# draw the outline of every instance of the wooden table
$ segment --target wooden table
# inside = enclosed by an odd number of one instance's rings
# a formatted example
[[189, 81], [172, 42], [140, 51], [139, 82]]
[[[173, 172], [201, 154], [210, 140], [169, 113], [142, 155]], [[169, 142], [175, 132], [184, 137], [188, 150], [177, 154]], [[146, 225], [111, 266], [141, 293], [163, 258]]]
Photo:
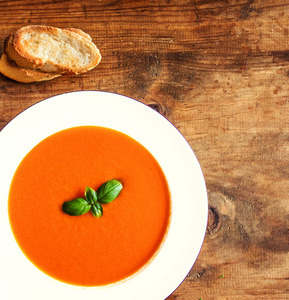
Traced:
[[32, 24], [50, 25], [60, 27], [78, 27], [90, 34], [102, 53], [102, 61], [97, 68], [83, 75], [62, 77], [44, 83], [21, 84], [0, 76], [0, 130], [19, 113], [38, 101], [60, 93], [82, 90], [97, 90], [114, 92], [134, 98], [152, 107], [174, 124], [186, 138], [201, 164], [207, 185], [209, 201], [209, 219], [204, 244], [196, 263], [180, 286], [168, 299], [231, 299], [289, 299], [289, 82], [289, 0], [203, 0], [114, 1], [110, 0], [88, 1], [41, 1], [0, 1], [0, 49], [2, 54], [5, 37], [22, 26]]

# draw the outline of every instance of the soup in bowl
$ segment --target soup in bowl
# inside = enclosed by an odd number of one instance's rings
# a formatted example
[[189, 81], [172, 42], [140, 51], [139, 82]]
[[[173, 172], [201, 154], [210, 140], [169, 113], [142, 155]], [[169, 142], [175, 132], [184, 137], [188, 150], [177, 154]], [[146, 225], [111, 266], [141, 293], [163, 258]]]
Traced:
[[[43, 140], [28, 153], [17, 168], [11, 184], [8, 205], [9, 217], [13, 233], [21, 249], [34, 264], [47, 274], [66, 283], [84, 286], [97, 286], [111, 284], [127, 278], [143, 267], [155, 254], [163, 240], [169, 224], [170, 208], [170, 198], [168, 186], [164, 174], [154, 157], [140, 144], [125, 134], [108, 128], [93, 126], [80, 126], [58, 132]], [[92, 214], [84, 214], [80, 216], [72, 216], [65, 213], [61, 207], [67, 199], [82, 198], [86, 186], [95, 188], [114, 178], [119, 178], [123, 188], [118, 198], [112, 203], [104, 204], [101, 218], [94, 218]]]
[[[10, 300], [25, 296], [32, 300], [66, 296], [72, 299], [114, 299], [122, 297], [129, 299], [164, 299], [182, 282], [197, 258], [204, 238], [207, 218], [207, 200], [205, 184], [200, 166], [190, 146], [176, 128], [158, 113], [136, 100], [110, 93], [88, 91], [64, 94], [42, 101], [24, 111], [7, 125], [0, 134], [1, 184], [1, 229], [5, 245], [2, 250], [1, 272], [5, 273], [5, 292]], [[105, 183], [115, 179], [123, 187], [113, 202], [102, 202], [98, 189]], [[74, 199], [81, 199], [81, 214], [71, 215], [64, 211], [63, 204]], [[92, 201], [86, 193], [88, 186], [97, 197]], [[93, 209], [95, 205], [102, 211], [98, 216]], [[13, 288], [16, 281], [19, 289]]]

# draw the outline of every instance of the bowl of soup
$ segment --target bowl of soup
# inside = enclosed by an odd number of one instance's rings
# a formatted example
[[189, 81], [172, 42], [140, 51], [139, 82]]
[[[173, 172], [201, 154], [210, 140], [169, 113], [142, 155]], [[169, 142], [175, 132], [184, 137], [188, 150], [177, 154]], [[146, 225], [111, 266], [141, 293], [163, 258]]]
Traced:
[[[6, 299], [47, 299], [67, 297], [71, 299], [165, 299], [178, 287], [192, 267], [202, 246], [207, 220], [207, 196], [204, 178], [199, 163], [190, 146], [181, 134], [168, 120], [146, 105], [133, 99], [112, 93], [93, 91], [81, 91], [58, 95], [42, 101], [26, 109], [4, 127], [0, 133], [0, 226], [2, 242], [0, 272], [4, 288], [2, 292]], [[104, 183], [116, 180], [122, 184], [121, 193], [111, 202], [101, 204], [102, 215], [98, 217], [88, 211], [79, 215], [68, 215], [63, 208], [63, 203], [76, 199], [92, 208], [85, 197], [86, 188], [90, 187], [101, 201], [97, 192]]]

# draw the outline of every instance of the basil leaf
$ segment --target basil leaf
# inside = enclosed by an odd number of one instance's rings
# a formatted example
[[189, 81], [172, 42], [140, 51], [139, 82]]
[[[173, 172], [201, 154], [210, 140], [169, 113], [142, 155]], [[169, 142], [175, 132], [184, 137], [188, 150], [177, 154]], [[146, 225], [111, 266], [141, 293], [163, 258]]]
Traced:
[[121, 191], [123, 187], [121, 183], [117, 180], [113, 179], [114, 180], [110, 180], [101, 185], [99, 189], [97, 191], [97, 196], [98, 202], [106, 204], [111, 202], [118, 196]]
[[103, 209], [101, 204], [97, 202], [95, 202], [91, 207], [91, 213], [92, 213], [94, 217], [98, 217], [98, 218], [102, 216], [103, 214]]
[[63, 211], [67, 214], [71, 215], [72, 216], [77, 216], [82, 215], [86, 213], [90, 210], [91, 206], [85, 199], [81, 198], [76, 198], [76, 199], [69, 201], [64, 202], [62, 206]]
[[87, 186], [85, 190], [85, 195], [86, 201], [90, 204], [94, 204], [97, 200], [97, 196], [96, 191], [91, 188]]

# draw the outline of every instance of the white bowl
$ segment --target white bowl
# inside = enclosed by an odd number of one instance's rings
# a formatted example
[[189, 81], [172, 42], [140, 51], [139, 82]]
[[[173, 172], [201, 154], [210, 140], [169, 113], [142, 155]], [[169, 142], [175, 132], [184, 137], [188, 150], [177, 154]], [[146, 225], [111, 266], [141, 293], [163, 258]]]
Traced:
[[[130, 98], [112, 93], [92, 91], [79, 91], [55, 96], [35, 104], [21, 113], [2, 129], [0, 136], [0, 230], [1, 237], [0, 262], [1, 298], [8, 300], [19, 299], [23, 300], [68, 299], [72, 300], [119, 299], [158, 300], [166, 298], [178, 287], [192, 267], [196, 260], [202, 245], [206, 230], [208, 205], [205, 183], [200, 166], [191, 148], [184, 138], [174, 126], [158, 113], [144, 104]], [[11, 181], [17, 167], [23, 158], [32, 148], [49, 135], [64, 129], [84, 125], [93, 125], [111, 128], [127, 134], [139, 142], [150, 151], [159, 163], [166, 177], [170, 189], [172, 206], [170, 225], [165, 240], [158, 253], [145, 269], [130, 278], [120, 283], [102, 287], [84, 287], [74, 286], [60, 282], [48, 276], [35, 267], [25, 256], [17, 245], [10, 227], [8, 215], [8, 195]]]

